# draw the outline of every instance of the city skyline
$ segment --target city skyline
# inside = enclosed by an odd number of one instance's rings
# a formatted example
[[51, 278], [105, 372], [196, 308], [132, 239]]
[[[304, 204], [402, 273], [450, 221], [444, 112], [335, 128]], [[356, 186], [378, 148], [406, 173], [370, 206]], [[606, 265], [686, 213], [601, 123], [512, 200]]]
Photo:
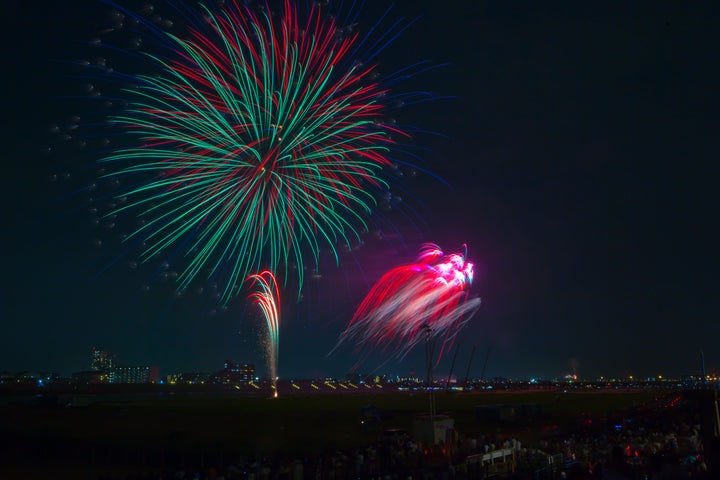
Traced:
[[[52, 368], [26, 369], [11, 371], [0, 368], [0, 373], [18, 376], [26, 376], [30, 374], [45, 374], [66, 378], [70, 378], [77, 374], [86, 374], [90, 372], [99, 372], [105, 374], [104, 383], [128, 383], [116, 380], [114, 372], [119, 369], [145, 369], [146, 380], [139, 383], [151, 383], [150, 377], [164, 381], [169, 378], [184, 375], [216, 375], [222, 372], [229, 372], [233, 375], [240, 373], [246, 378], [253, 378], [270, 381], [268, 365], [259, 365], [239, 359], [224, 359], [221, 369], [219, 364], [211, 367], [182, 369], [170, 367], [166, 370], [159, 370], [157, 365], [142, 362], [131, 364], [116, 361], [118, 354], [93, 346], [90, 350], [85, 364], [73, 370], [60, 372]], [[675, 381], [688, 378], [706, 378], [710, 381], [717, 381], [720, 374], [715, 367], [708, 369], [704, 363], [704, 351], [699, 352], [697, 368], [679, 375], [667, 375], [658, 371], [650, 373], [645, 372], [629, 373], [586, 376], [571, 367], [563, 373], [546, 376], [540, 375], [522, 375], [511, 377], [499, 375], [488, 375], [486, 369], [490, 352], [486, 352], [486, 356], [480, 375], [470, 375], [478, 371], [471, 368], [473, 357], [469, 359], [468, 365], [460, 365], [455, 354], [452, 362], [442, 370], [433, 369], [434, 380], [443, 382], [450, 378], [460, 381], [465, 378], [468, 380], [492, 382], [500, 379], [521, 382], [604, 381]], [[384, 370], [378, 369], [372, 372], [350, 371], [337, 375], [323, 375], [316, 377], [287, 376], [282, 378], [284, 382], [293, 378], [300, 380], [329, 378], [376, 377], [403, 379], [415, 378], [421, 382], [425, 381], [426, 370], [411, 370], [404, 372], [389, 367]]]
[[[470, 292], [483, 303], [436, 368], [448, 372], [455, 348], [459, 347], [456, 369], [470, 366], [472, 375], [552, 378], [576, 370], [584, 377], [699, 374], [701, 349], [709, 372], [720, 368], [718, 301], [715, 288], [718, 235], [712, 224], [718, 194], [713, 185], [720, 71], [714, 66], [719, 6], [643, 3], [633, 6], [566, 3], [561, 5], [471, 3], [455, 9], [427, 1], [399, 1], [388, 14], [390, 19], [418, 19], [376, 58], [380, 75], [390, 75], [414, 60], [443, 66], [409, 79], [397, 89], [432, 92], [438, 99], [396, 110], [398, 120], [438, 135], [412, 135], [429, 175], [419, 170], [408, 176], [399, 202], [418, 215], [379, 210], [395, 229], [370, 229], [356, 250], [341, 251], [339, 268], [328, 250], [320, 253], [320, 272], [309, 270], [301, 295], [283, 295], [279, 333], [278, 374], [281, 378], [339, 376], [349, 372], [358, 356], [351, 347], [329, 354], [363, 297], [385, 272], [412, 261], [423, 242], [434, 242], [447, 251], [459, 251], [464, 243], [476, 271]], [[207, 369], [229, 358], [243, 359], [264, 371], [265, 323], [257, 309], [242, 295], [224, 307], [206, 301], [211, 285], [196, 284], [178, 297], [170, 269], [163, 270], [160, 261], [140, 264], [111, 248], [114, 232], [96, 227], [86, 204], [77, 205], [78, 192], [94, 174], [93, 152], [80, 149], [71, 157], [47, 155], [46, 148], [53, 143], [52, 126], [75, 114], [70, 97], [82, 79], [68, 78], [61, 62], [98, 56], [81, 43], [92, 39], [110, 10], [104, 3], [88, 0], [69, 4], [40, 0], [31, 4], [13, 0], [2, 7], [12, 24], [4, 32], [3, 49], [13, 67], [5, 74], [7, 167], [2, 190], [6, 233], [0, 240], [4, 255], [3, 332], [0, 336], [0, 371], [42, 370], [54, 364], [61, 373], [74, 371], [94, 344], [119, 354], [131, 365], [158, 365], [162, 371]], [[425, 371], [425, 356], [420, 346], [404, 360], [380, 368], [400, 372]], [[386, 7], [369, 3], [359, 15], [358, 29], [371, 29]], [[387, 360], [379, 354], [370, 371]]]

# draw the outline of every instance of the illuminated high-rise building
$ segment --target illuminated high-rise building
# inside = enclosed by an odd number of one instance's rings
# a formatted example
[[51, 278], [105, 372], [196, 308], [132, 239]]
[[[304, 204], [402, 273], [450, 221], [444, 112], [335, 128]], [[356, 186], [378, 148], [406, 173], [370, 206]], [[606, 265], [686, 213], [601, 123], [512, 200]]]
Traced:
[[91, 351], [91, 370], [96, 371], [101, 371], [109, 373], [113, 371], [114, 367], [114, 360], [113, 355], [97, 348], [98, 347], [93, 347]]

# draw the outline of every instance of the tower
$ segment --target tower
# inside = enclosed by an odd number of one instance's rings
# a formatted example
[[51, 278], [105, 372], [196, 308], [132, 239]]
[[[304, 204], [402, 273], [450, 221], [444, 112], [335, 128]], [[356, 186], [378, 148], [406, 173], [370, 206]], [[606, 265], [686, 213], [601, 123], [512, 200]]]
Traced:
[[114, 362], [113, 355], [97, 348], [98, 347], [92, 347], [91, 352], [91, 370], [97, 371], [101, 371], [109, 373], [113, 371], [114, 367]]

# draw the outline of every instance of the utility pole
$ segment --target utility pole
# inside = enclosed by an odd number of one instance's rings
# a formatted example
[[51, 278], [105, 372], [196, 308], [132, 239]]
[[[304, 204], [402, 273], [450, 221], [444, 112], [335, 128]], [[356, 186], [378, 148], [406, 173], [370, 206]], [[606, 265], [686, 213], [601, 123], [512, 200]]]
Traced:
[[470, 359], [469, 359], [466, 371], [465, 379], [464, 381], [465, 387], [467, 387], [470, 369], [476, 347], [473, 344], [473, 347], [471, 351]]
[[448, 375], [448, 379], [447, 380], [445, 389], [448, 390], [449, 388], [452, 375], [454, 368], [455, 362], [458, 354], [459, 348], [459, 343], [458, 345], [455, 350], [455, 351], [451, 365], [450, 371]]
[[489, 346], [486, 354], [482, 369], [480, 378], [481, 382], [485, 380], [485, 374], [488, 361], [491, 349], [491, 347]]
[[432, 330], [426, 323], [422, 328], [425, 333], [426, 360], [427, 374], [427, 385], [426, 387], [428, 392], [429, 398], [430, 418], [431, 424], [434, 424], [435, 410], [435, 403], [433, 385], [433, 377], [432, 373], [433, 367], [433, 347], [431, 337]]

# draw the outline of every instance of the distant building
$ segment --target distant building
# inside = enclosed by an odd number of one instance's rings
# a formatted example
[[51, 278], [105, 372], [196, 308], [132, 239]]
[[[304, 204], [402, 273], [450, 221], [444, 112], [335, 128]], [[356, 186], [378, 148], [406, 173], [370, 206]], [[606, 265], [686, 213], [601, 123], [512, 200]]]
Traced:
[[56, 373], [46, 372], [26, 371], [18, 373], [15, 377], [15, 382], [30, 385], [36, 385], [36, 384], [41, 386], [46, 384], [51, 383], [59, 378], [59, 375]]
[[218, 372], [215, 376], [215, 381], [218, 383], [234, 385], [238, 385], [247, 384], [254, 380], [255, 372], [255, 368], [253, 364], [242, 364], [226, 360], [224, 365], [224, 369]]
[[372, 383], [387, 383], [388, 379], [387, 376], [380, 376], [376, 374], [362, 373], [357, 373], [354, 372], [345, 374], [345, 381], [350, 382], [357, 384], [360, 383], [360, 384], [365, 383], [367, 384]]
[[92, 347], [91, 352], [91, 359], [90, 364], [92, 372], [93, 371], [106, 373], [104, 381], [110, 382], [114, 382], [114, 355], [99, 349], [96, 347]]
[[151, 366], [149, 370], [149, 381], [152, 383], [157, 383], [161, 382], [161, 378], [160, 371], [158, 366]]
[[128, 384], [135, 384], [150, 383], [150, 375], [151, 367], [147, 366], [117, 366], [114, 370], [114, 376], [113, 383]]
[[93, 370], [88, 371], [76, 372], [72, 374], [72, 379], [80, 384], [89, 384], [106, 383], [108, 380], [108, 376], [106, 372], [99, 371]]
[[210, 383], [211, 378], [211, 374], [202, 372], [185, 372], [183, 373], [167, 374], [166, 381], [171, 384], [192, 384], [190, 385]]

